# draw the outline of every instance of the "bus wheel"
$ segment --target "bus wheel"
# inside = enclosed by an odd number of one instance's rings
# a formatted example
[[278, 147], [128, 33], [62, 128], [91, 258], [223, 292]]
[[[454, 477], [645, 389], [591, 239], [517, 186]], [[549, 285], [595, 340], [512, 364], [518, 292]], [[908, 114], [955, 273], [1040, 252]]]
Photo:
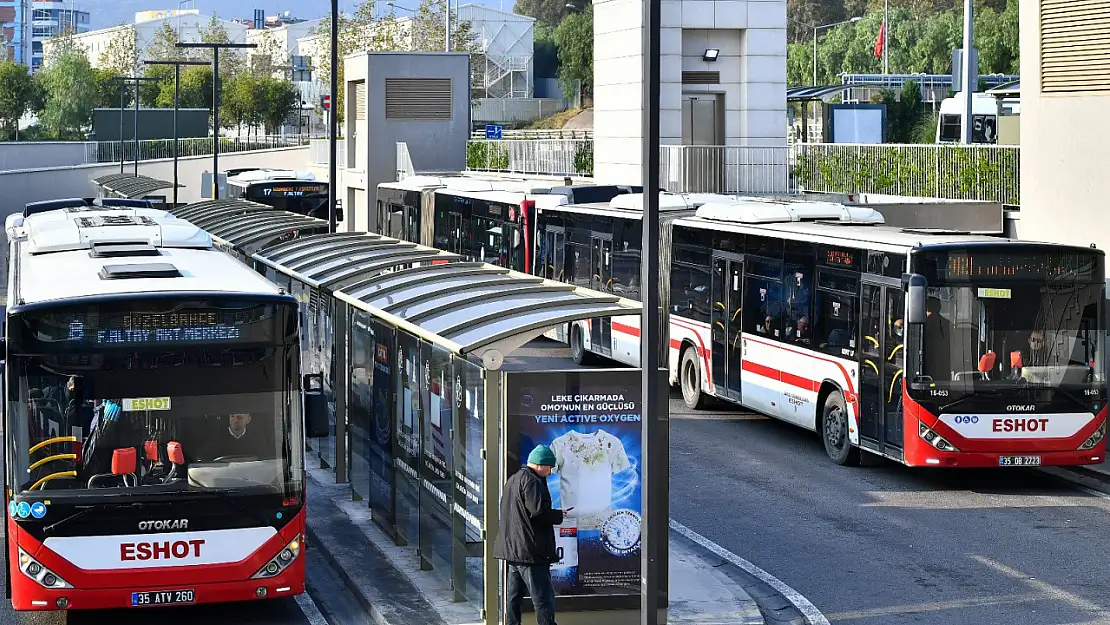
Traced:
[[584, 342], [583, 332], [580, 325], [572, 324], [571, 328], [570, 345], [572, 358], [576, 365], [582, 366], [592, 364], [595, 360], [592, 354], [585, 349]]
[[696, 349], [689, 345], [682, 353], [680, 361], [679, 380], [685, 404], [692, 409], [705, 409], [709, 403], [702, 390], [700, 365]]
[[826, 452], [833, 461], [840, 465], [854, 465], [859, 463], [859, 450], [853, 447], [849, 439], [848, 425], [849, 421], [847, 410], [843, 395], [840, 391], [833, 391], [826, 398], [822, 408], [821, 431]]

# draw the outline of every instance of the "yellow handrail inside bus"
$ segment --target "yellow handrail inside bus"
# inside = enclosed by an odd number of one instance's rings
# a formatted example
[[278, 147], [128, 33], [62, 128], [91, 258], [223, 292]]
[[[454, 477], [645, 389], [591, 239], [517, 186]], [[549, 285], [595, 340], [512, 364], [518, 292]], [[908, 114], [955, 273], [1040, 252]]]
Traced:
[[740, 315], [742, 311], [742, 309], [737, 309], [730, 320], [735, 321], [738, 315]]
[[738, 331], [735, 336], [732, 344], [732, 348], [735, 349], [737, 345], [737, 342], [742, 338], [741, 334], [742, 333]]
[[719, 307], [723, 310], [727, 310], [723, 303], [718, 301], [714, 305]]
[[897, 352], [905, 346], [901, 344], [899, 344], [892, 350], [890, 355], [887, 360], [892, 360]]
[[77, 477], [77, 471], [66, 471], [64, 472], [58, 472], [46, 476], [37, 481], [29, 490], [33, 490], [40, 489], [47, 482], [54, 479], [64, 477]]
[[48, 439], [37, 444], [31, 447], [28, 453], [29, 455], [48, 445], [60, 442], [76, 442], [77, 440], [75, 436], [62, 436]]
[[879, 341], [875, 338], [871, 336], [864, 336], [865, 340], [869, 340], [873, 342], [876, 348], [880, 347], [879, 346]]
[[39, 460], [30, 465], [27, 472], [29, 472], [43, 465], [56, 460], [76, 460], [78, 455], [71, 453], [66, 454], [56, 454]]
[[874, 371], [877, 376], [879, 374], [878, 369], [876, 365], [869, 359], [865, 359], [864, 363], [871, 366]]
[[889, 404], [893, 399], [893, 393], [895, 385], [902, 374], [904, 370], [900, 369], [894, 374], [892, 381], [889, 393], [888, 400]]
[[718, 321], [714, 322], [714, 325], [719, 326], [720, 326], [723, 331], [725, 328], [724, 324], [722, 323], [723, 322]]

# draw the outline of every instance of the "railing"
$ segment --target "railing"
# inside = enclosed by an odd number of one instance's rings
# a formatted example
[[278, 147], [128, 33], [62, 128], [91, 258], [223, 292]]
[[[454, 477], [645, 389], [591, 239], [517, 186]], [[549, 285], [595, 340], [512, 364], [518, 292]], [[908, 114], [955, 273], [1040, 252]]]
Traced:
[[[295, 135], [277, 136], [264, 135], [250, 138], [240, 137], [229, 138], [220, 137], [220, 153], [230, 153], [304, 145], [308, 143], [308, 138]], [[123, 161], [136, 161], [136, 145], [134, 141], [101, 141], [91, 144], [92, 149], [87, 151], [85, 163], [107, 163], [121, 161], [121, 149]], [[139, 140], [138, 146], [139, 161], [172, 158], [174, 149], [174, 140], [162, 140]], [[212, 138], [198, 138], [178, 139], [178, 157], [185, 157], [206, 155], [212, 153]]]
[[396, 149], [397, 182], [404, 179], [404, 178], [415, 175], [415, 172], [407, 144], [407, 142], [396, 142]]
[[749, 193], [786, 193], [790, 191], [789, 147], [725, 146], [697, 146], [665, 145], [660, 148], [660, 186], [670, 192], [685, 193], [717, 193], [726, 194]]
[[508, 172], [544, 175], [565, 175], [588, 176], [593, 173], [593, 141], [588, 139], [511, 139], [507, 140], [470, 140], [467, 145], [466, 163], [468, 170]]
[[[322, 166], [328, 166], [330, 157], [329, 144], [329, 139], [312, 138], [309, 142], [309, 163], [313, 165]], [[337, 161], [341, 164], [346, 162], [345, 142], [343, 138], [338, 138], [336, 147], [337, 153]]]
[[[579, 129], [502, 129], [502, 139], [593, 139], [593, 130]], [[484, 128], [472, 130], [471, 139], [476, 140], [485, 139], [485, 132]]]
[[1020, 162], [1018, 146], [979, 145], [817, 144], [799, 143], [792, 146], [793, 185], [798, 189], [818, 192], [871, 193], [918, 197], [991, 201], [1019, 205]]

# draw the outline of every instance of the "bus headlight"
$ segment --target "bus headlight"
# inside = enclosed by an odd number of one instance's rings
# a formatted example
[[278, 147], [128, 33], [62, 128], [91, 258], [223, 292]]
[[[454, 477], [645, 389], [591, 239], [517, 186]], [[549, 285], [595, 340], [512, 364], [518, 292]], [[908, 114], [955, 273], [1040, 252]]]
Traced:
[[1087, 450], [1091, 449], [1104, 439], [1106, 431], [1106, 421], [1104, 420], [1097, 429], [1077, 450]]
[[301, 538], [298, 534], [293, 540], [284, 547], [281, 551], [254, 574], [250, 579], [259, 579], [275, 577], [295, 561], [301, 550]]
[[73, 587], [59, 576], [28, 555], [24, 550], [19, 549], [19, 566], [22, 573], [43, 587], [53, 589], [68, 589]]
[[948, 452], [959, 452], [957, 448], [923, 423], [919, 421], [919, 437], [938, 450]]

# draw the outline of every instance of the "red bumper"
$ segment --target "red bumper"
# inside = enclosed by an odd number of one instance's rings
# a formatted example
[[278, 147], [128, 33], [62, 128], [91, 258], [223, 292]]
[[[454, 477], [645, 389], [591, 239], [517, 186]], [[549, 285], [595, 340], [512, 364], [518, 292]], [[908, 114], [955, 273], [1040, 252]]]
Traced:
[[921, 456], [905, 463], [910, 466], [946, 468], [998, 468], [1007, 469], [1021, 467], [1000, 466], [1000, 458], [1004, 456], [1038, 456], [1041, 460], [1040, 466], [1072, 466], [1104, 463], [1104, 458], [1098, 447], [1087, 451], [1004, 453], [956, 452], [943, 452], [932, 450], [923, 445]]
[[[304, 555], [303, 551], [295, 562], [274, 578], [228, 582], [119, 588], [48, 590], [38, 585], [17, 571], [13, 581], [12, 605], [16, 611], [83, 610], [132, 608], [132, 592], [194, 590], [195, 604], [227, 603], [278, 598], [302, 594], [305, 589]], [[66, 599], [64, 607], [59, 607], [58, 602], [60, 598]], [[266, 594], [260, 597], [258, 588], [266, 588]]]

